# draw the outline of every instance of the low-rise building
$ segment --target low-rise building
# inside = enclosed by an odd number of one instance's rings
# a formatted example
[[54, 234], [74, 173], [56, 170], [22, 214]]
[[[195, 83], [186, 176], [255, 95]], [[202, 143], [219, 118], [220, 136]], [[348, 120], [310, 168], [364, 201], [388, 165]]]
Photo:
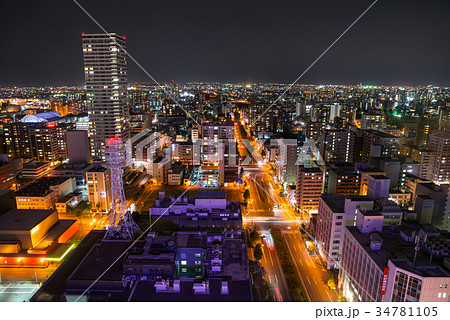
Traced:
[[55, 206], [56, 210], [61, 214], [65, 214], [68, 213], [68, 209], [72, 209], [77, 208], [78, 204], [82, 202], [82, 193], [81, 193], [73, 192], [75, 193], [70, 193], [64, 196], [56, 201]]
[[176, 194], [170, 197], [166, 197], [164, 192], [160, 192], [159, 197], [155, 202], [155, 204], [150, 210], [150, 224], [156, 218], [160, 220], [169, 220], [183, 227], [215, 227], [242, 228], [242, 218], [240, 210], [240, 203], [232, 203], [227, 201], [225, 192], [221, 191], [201, 191], [194, 197], [183, 196], [180, 198]]
[[66, 163], [68, 164], [63, 164], [57, 167], [51, 171], [51, 175], [57, 177], [75, 177], [77, 186], [82, 186], [86, 185], [86, 174], [93, 165], [86, 163]]
[[[67, 301], [73, 301], [79, 297], [81, 293], [89, 287], [89, 292], [84, 295], [86, 301], [112, 300], [117, 301], [150, 301], [155, 302], [169, 301], [174, 302], [213, 301], [232, 301], [237, 302], [252, 301], [251, 287], [246, 246], [243, 232], [239, 231], [209, 232], [177, 232], [171, 237], [149, 233], [146, 239], [136, 242], [123, 259], [117, 259], [131, 243], [125, 240], [102, 240], [96, 243], [83, 260], [66, 280], [66, 289], [64, 295]], [[110, 271], [102, 277], [102, 281], [95, 281], [103, 270], [112, 265]], [[92, 263], [98, 267], [92, 269]]]
[[22, 177], [25, 179], [38, 179], [42, 177], [50, 172], [50, 163], [46, 162], [31, 162], [22, 168]]
[[56, 201], [67, 194], [74, 192], [76, 188], [75, 178], [71, 177], [42, 177], [16, 192], [16, 204], [18, 209], [54, 209]]
[[27, 210], [12, 209], [0, 216], [0, 266], [17, 267], [33, 266], [46, 267], [51, 261], [56, 262], [60, 262], [75, 245], [66, 242], [78, 231], [78, 224], [77, 220], [59, 220], [57, 210], [37, 210], [33, 209]]

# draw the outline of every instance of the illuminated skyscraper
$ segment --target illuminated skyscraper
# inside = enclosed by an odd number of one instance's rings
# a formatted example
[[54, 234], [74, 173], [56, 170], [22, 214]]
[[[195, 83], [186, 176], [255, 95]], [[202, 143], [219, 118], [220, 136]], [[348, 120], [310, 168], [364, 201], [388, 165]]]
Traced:
[[104, 145], [106, 139], [117, 136], [126, 142], [130, 137], [129, 114], [129, 108], [127, 100], [127, 83], [126, 46], [125, 38], [114, 33], [108, 34], [82, 34], [82, 40], [87, 101], [87, 105], [89, 117], [89, 125], [91, 144], [92, 159], [104, 159], [101, 150]]
[[450, 182], [450, 132], [434, 131], [430, 137], [429, 148], [436, 154], [434, 166], [434, 171], [433, 178], [434, 182], [438, 184]]

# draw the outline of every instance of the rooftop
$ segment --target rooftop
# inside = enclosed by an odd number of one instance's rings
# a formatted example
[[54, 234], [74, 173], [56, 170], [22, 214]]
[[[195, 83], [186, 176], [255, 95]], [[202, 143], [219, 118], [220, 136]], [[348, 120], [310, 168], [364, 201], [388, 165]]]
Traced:
[[39, 113], [32, 115], [28, 115], [22, 118], [21, 121], [23, 123], [40, 123], [58, 120], [61, 118], [60, 114], [54, 111], [51, 111], [47, 112]]
[[49, 163], [47, 162], [29, 162], [25, 167], [24, 165], [23, 170], [32, 170], [45, 166], [49, 165]]
[[86, 169], [91, 165], [87, 163], [68, 163], [66, 164], [62, 164], [53, 169], [53, 171], [72, 170], [84, 170]]
[[107, 168], [100, 166], [94, 166], [87, 171], [88, 172], [93, 172], [91, 173], [100, 172], [104, 172], [108, 169]]
[[48, 195], [51, 192], [50, 187], [59, 185], [63, 183], [72, 177], [43, 177], [28, 185], [16, 192], [16, 197], [26, 196], [41, 197]]
[[55, 212], [55, 210], [48, 210], [26, 209], [12, 209], [0, 216], [0, 231], [8, 230], [13, 231], [19, 230], [22, 231], [28, 231], [32, 229]]
[[196, 196], [195, 198], [198, 199], [226, 199], [226, 192], [224, 191], [199, 191]]
[[389, 180], [391, 179], [383, 175], [369, 175], [375, 179], [384, 180]]
[[155, 284], [154, 281], [138, 281], [135, 288], [129, 297], [128, 301], [142, 302], [147, 301], [162, 302], [166, 301], [177, 302], [206, 302], [210, 301], [219, 302], [248, 302], [252, 301], [250, 285], [249, 280], [231, 281], [228, 284], [228, 288], [229, 294], [221, 294], [222, 283], [222, 279], [211, 279], [209, 282], [209, 294], [195, 294], [193, 288], [193, 282], [180, 281], [180, 292], [156, 292]]
[[345, 203], [345, 196], [341, 196], [337, 195], [338, 196], [330, 195], [325, 195], [320, 197], [331, 210], [335, 213], [344, 213]]
[[[393, 263], [406, 270], [408, 270], [422, 276], [443, 276], [450, 277], [450, 273], [442, 268], [442, 258], [436, 257], [433, 261], [433, 265], [429, 266], [430, 256], [423, 250], [419, 250], [416, 259], [416, 266], [412, 267], [412, 262], [414, 258], [414, 242], [409, 242], [403, 239], [398, 232], [385, 231], [381, 232], [361, 233], [357, 227], [347, 226], [347, 229], [381, 270], [387, 267], [388, 260], [392, 260]], [[370, 247], [370, 242], [374, 234], [377, 234], [382, 240], [381, 249], [373, 251]]]

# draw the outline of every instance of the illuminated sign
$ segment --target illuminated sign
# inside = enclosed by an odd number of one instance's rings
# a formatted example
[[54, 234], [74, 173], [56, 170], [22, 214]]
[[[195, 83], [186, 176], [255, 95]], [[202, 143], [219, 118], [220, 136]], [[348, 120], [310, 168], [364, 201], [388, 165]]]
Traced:
[[382, 282], [380, 294], [383, 295], [385, 294], [387, 285], [389, 272], [389, 268], [385, 268], [384, 270]]

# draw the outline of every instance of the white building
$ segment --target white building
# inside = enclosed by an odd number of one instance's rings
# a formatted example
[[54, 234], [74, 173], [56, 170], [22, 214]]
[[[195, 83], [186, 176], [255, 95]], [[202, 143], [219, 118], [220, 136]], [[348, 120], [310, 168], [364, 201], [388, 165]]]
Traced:
[[343, 229], [347, 226], [352, 226], [356, 224], [357, 209], [372, 209], [374, 202], [367, 197], [363, 196], [321, 196], [319, 199], [319, 205], [316, 229], [316, 243], [318, 250], [328, 269], [332, 269], [337, 267], [339, 262], [342, 248], [341, 244]]
[[87, 186], [88, 198], [91, 205], [91, 210], [104, 213], [108, 212], [111, 205], [111, 189], [110, 170], [103, 167], [94, 167], [89, 170], [86, 174]]
[[[430, 260], [429, 252], [421, 246], [414, 264], [415, 249], [415, 235], [422, 234], [422, 230], [412, 232], [406, 228], [396, 232], [382, 230], [383, 216], [375, 211], [358, 211], [357, 227], [348, 226], [344, 230], [341, 265], [338, 284], [346, 299], [351, 302], [448, 302], [450, 291], [450, 275], [448, 258]], [[437, 251], [433, 251], [434, 256], [440, 255]]]

